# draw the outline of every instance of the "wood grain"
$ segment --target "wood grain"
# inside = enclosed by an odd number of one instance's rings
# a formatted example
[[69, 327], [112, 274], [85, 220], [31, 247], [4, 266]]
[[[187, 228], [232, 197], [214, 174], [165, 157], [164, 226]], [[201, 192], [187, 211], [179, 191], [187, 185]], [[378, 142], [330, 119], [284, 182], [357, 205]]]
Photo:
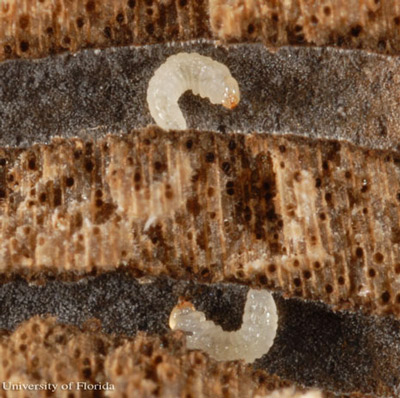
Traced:
[[95, 271], [103, 272], [118, 266], [131, 270], [137, 276], [166, 274], [172, 277], [212, 282], [230, 281], [282, 290], [286, 295], [324, 301], [338, 308], [362, 308], [377, 314], [390, 313], [398, 315], [400, 307], [399, 282], [400, 266], [399, 249], [399, 166], [396, 152], [361, 149], [347, 143], [286, 136], [227, 134], [192, 131], [176, 133], [150, 128], [122, 136], [109, 136], [97, 142], [56, 139], [49, 145], [37, 145], [27, 149], [2, 149], [0, 162], [1, 270], [6, 275], [17, 273], [33, 278], [43, 272], [85, 274]]

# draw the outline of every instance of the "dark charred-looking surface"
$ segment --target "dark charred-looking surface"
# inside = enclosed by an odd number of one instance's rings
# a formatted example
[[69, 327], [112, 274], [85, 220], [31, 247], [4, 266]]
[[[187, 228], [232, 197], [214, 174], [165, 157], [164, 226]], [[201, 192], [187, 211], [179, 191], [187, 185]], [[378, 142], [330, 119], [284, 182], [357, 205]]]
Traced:
[[[399, 53], [400, 3], [388, 0], [254, 2], [250, 1], [130, 0], [96, 1], [11, 0], [0, 3], [0, 59], [43, 57], [55, 53], [116, 46], [120, 48], [25, 63], [7, 63], [0, 65], [0, 145], [26, 147], [35, 142], [49, 142], [52, 135], [77, 136], [88, 140], [55, 141], [48, 147], [34, 146], [26, 150], [4, 149], [0, 158], [0, 233], [2, 280], [16, 274], [45, 281], [56, 276], [72, 280], [119, 266], [134, 275], [163, 274], [193, 280], [191, 284], [163, 279], [142, 286], [123, 275], [104, 275], [74, 283], [53, 282], [38, 288], [20, 280], [2, 287], [0, 295], [0, 321], [9, 329], [35, 314], [54, 313], [61, 321], [85, 326], [87, 331], [34, 318], [9, 335], [5, 331], [0, 338], [0, 380], [18, 379], [25, 382], [79, 380], [110, 380], [117, 384], [116, 396], [197, 397], [196, 385], [204, 396], [263, 395], [288, 383], [261, 370], [230, 363], [217, 364], [201, 353], [185, 351], [182, 335], [167, 333], [168, 312], [181, 294], [229, 331], [239, 327], [245, 287], [199, 285], [198, 281], [232, 281], [282, 290], [285, 295], [324, 300], [336, 306], [400, 314], [399, 193], [398, 152], [378, 152], [373, 149], [399, 149], [398, 109], [399, 97], [398, 59], [356, 51], [284, 48], [272, 54], [256, 44], [222, 48], [201, 42], [127, 50], [123, 45], [164, 43], [169, 40], [218, 39], [225, 41], [263, 41], [266, 45], [335, 46], [395, 55]], [[276, 293], [281, 320], [276, 345], [256, 365], [303, 384], [361, 395], [397, 396], [399, 389], [398, 321], [352, 313], [332, 313], [325, 305], [284, 299]], [[226, 132], [230, 131], [292, 133], [314, 138], [348, 140], [365, 150], [344, 143], [283, 138], [206, 135], [198, 140], [195, 132], [182, 133], [181, 139], [150, 130], [133, 139], [98, 139], [107, 132], [123, 132], [152, 123], [145, 102], [146, 86], [153, 72], [170, 54], [185, 50], [202, 52], [228, 65], [242, 88], [242, 104], [232, 113], [187, 94], [180, 101], [190, 127]], [[100, 329], [118, 334], [111, 337], [100, 333]], [[121, 338], [120, 333], [138, 336], [134, 339]]]
[[329, 312], [324, 304], [305, 302], [297, 299], [287, 300], [276, 297], [279, 314], [279, 331], [276, 339], [269, 353], [255, 363], [255, 367], [259, 367], [278, 374], [282, 377], [297, 381], [307, 386], [321, 386], [329, 391], [344, 392], [356, 391], [374, 396], [396, 396], [400, 381], [400, 374], [398, 370], [400, 362], [400, 347], [398, 339], [400, 331], [400, 323], [389, 318], [368, 317], [362, 316], [358, 313]]
[[[98, 330], [119, 335], [135, 336], [139, 331], [162, 336], [170, 334], [168, 323], [169, 314], [180, 298], [190, 301], [210, 319], [219, 324], [226, 330], [240, 329], [247, 289], [242, 286], [226, 284], [206, 285], [163, 278], [141, 283], [122, 273], [109, 273], [95, 278], [91, 277], [76, 283], [54, 281], [42, 286], [29, 286], [26, 281], [19, 280], [0, 286], [0, 301], [2, 308], [0, 316], [0, 328], [15, 329], [21, 322], [39, 314], [52, 314], [61, 322]], [[400, 348], [398, 337], [400, 330], [400, 322], [389, 317], [381, 318], [365, 316], [359, 313], [333, 312], [325, 304], [284, 298], [275, 293], [279, 316], [279, 325], [276, 339], [271, 350], [254, 364], [254, 369], [263, 369], [282, 378], [307, 386], [312, 386], [343, 393], [357, 392], [382, 396], [395, 396], [400, 380]]]
[[76, 282], [51, 281], [41, 286], [31, 285], [21, 278], [0, 286], [0, 301], [1, 305], [0, 322], [0, 329], [13, 330], [21, 323], [36, 315], [55, 315], [59, 322], [78, 326], [82, 326], [93, 318], [98, 319], [104, 332], [132, 336], [140, 331], [162, 335], [169, 331], [168, 321], [170, 313], [180, 297], [187, 299], [226, 330], [236, 330], [240, 328], [248, 287], [226, 284], [212, 285], [175, 281], [169, 278], [157, 278], [143, 283], [122, 272], [113, 272], [94, 277], [89, 277]]
[[344, 140], [369, 148], [396, 148], [400, 142], [399, 119], [400, 87], [399, 58], [366, 53], [362, 51], [346, 51], [329, 48], [300, 48], [290, 47], [271, 52], [265, 46], [254, 44], [233, 45], [228, 47], [216, 46], [210, 42], [151, 46], [135, 48], [120, 48], [97, 51], [92, 50], [35, 61], [11, 61], [0, 64], [0, 145], [26, 146], [36, 142], [48, 142], [52, 136], [100, 137], [107, 133], [119, 133], [154, 123], [148, 110], [146, 95], [148, 83], [157, 68], [172, 54], [184, 51], [201, 53], [227, 65], [240, 86], [241, 100], [238, 107], [231, 111], [187, 92], [179, 101], [189, 126], [200, 130], [258, 132], [299, 135]]
[[230, 281], [282, 291], [285, 295], [325, 301], [338, 308], [362, 308], [365, 312], [400, 314], [399, 196], [400, 197], [398, 152], [362, 149], [342, 142], [262, 134], [239, 134], [190, 131], [170, 132], [150, 128], [122, 136], [109, 136], [96, 142], [77, 139], [57, 139], [49, 145], [36, 145], [27, 149], [0, 149], [0, 197], [0, 268], [6, 280], [15, 274], [32, 279], [45, 279], [50, 275], [78, 278], [91, 273], [100, 273], [121, 268], [135, 275], [166, 275], [176, 278], [206, 282]]

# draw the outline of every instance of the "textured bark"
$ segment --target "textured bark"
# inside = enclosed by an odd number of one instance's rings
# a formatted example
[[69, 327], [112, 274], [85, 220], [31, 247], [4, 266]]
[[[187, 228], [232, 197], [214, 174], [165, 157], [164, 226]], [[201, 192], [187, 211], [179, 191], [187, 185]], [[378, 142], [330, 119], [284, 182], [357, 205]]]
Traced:
[[399, 193], [399, 172], [397, 152], [360, 149], [348, 143], [307, 139], [291, 136], [225, 134], [191, 131], [173, 133], [152, 128], [120, 137], [110, 136], [97, 142], [57, 139], [50, 145], [37, 145], [27, 149], [1, 149], [1, 200], [0, 261], [2, 273], [7, 276], [17, 273], [31, 278], [44, 273], [84, 275], [95, 270], [103, 272], [119, 266], [130, 270], [136, 275], [167, 275], [210, 282], [232, 281], [281, 290], [287, 295], [326, 301], [338, 308], [361, 307], [376, 314], [389, 313], [399, 315]]
[[[3, 334], [0, 338], [0, 351], [2, 362], [0, 369], [0, 376], [4, 382], [35, 384], [58, 383], [58, 390], [53, 395], [61, 398], [82, 397], [130, 397], [134, 396], [156, 398], [168, 398], [178, 396], [191, 397], [218, 397], [228, 393], [242, 397], [263, 396], [275, 389], [292, 386], [291, 382], [272, 376], [261, 370], [255, 370], [241, 362], [217, 362], [200, 352], [186, 352], [182, 332], [170, 333], [162, 338], [141, 333], [134, 339], [105, 335], [100, 332], [96, 322], [88, 322], [85, 331], [69, 326], [57, 324], [54, 318], [43, 320], [34, 316], [30, 321], [23, 324], [11, 335]], [[75, 389], [78, 381], [94, 384], [107, 382], [114, 385], [115, 390], [101, 391], [84, 391]], [[24, 391], [2, 391], [1, 396], [5, 398], [24, 396]], [[49, 397], [49, 391], [28, 392], [38, 397]], [[61, 391], [61, 384], [72, 382], [72, 390]]]
[[400, 48], [399, 44], [400, 4], [393, 0], [331, 0], [327, 1], [299, 0], [280, 1], [262, 0], [210, 0], [210, 19], [212, 31], [219, 39], [244, 41], [261, 40], [268, 46], [297, 45], [319, 45], [324, 46], [331, 45], [346, 48], [357, 48], [391, 54], [398, 53]]
[[[397, 1], [211, 1], [168, 0], [88, 1], [13, 0], [0, 3], [0, 60], [15, 58], [39, 58], [56, 53], [137, 44], [161, 44], [135, 49], [96, 51], [40, 62], [3, 64], [1, 88], [0, 225], [0, 260], [3, 282], [22, 276], [43, 282], [53, 278], [73, 280], [119, 267], [137, 276], [167, 275], [196, 282], [231, 282], [282, 291], [285, 296], [299, 296], [299, 317], [282, 315], [280, 345], [275, 345], [277, 362], [262, 361], [257, 365], [276, 373], [285, 362], [288, 367], [280, 375], [300, 383], [318, 385], [338, 393], [325, 396], [398, 395], [397, 323], [387, 317], [364, 317], [361, 313], [320, 315], [317, 304], [303, 299], [322, 300], [335, 309], [347, 308], [377, 314], [400, 314], [399, 204], [398, 105], [398, 59], [357, 51], [360, 49], [392, 55], [400, 53], [400, 7]], [[10, 336], [1, 336], [1, 379], [34, 382], [73, 379], [114, 381], [127, 397], [138, 391], [141, 396], [213, 396], [263, 394], [291, 383], [239, 363], [215, 363], [199, 352], [186, 352], [181, 334], [168, 334], [163, 338], [140, 334], [134, 339], [102, 335], [97, 321], [88, 324], [89, 332], [33, 318]], [[191, 124], [196, 130], [170, 134], [154, 129], [100, 139], [104, 133], [143, 127], [150, 122], [143, 95], [149, 77], [166, 56], [181, 50], [202, 52], [228, 64], [244, 90], [242, 106], [229, 115], [185, 95], [181, 102]], [[259, 41], [271, 48], [291, 44], [302, 46], [336, 46], [355, 50], [347, 52], [325, 49], [284, 48], [272, 55], [261, 46], [247, 44], [215, 49], [202, 39], [217, 39], [225, 43]], [[296, 366], [306, 337], [311, 339], [305, 366]], [[306, 135], [306, 138], [263, 135], [259, 132]], [[194, 303], [212, 315], [207, 298]], [[30, 293], [21, 299], [31, 311], [34, 297]], [[15, 321], [21, 314], [16, 304], [7, 321]], [[63, 310], [70, 296], [53, 303]], [[179, 48], [168, 42], [194, 40]], [[49, 140], [56, 134], [81, 138]], [[77, 66], [73, 76], [66, 78], [74, 61]], [[310, 320], [327, 322], [312, 329]], [[126, 88], [129, 80], [141, 96]], [[168, 304], [159, 307], [165, 318]], [[239, 130], [256, 134], [223, 133]], [[237, 313], [237, 302], [229, 315]], [[76, 314], [66, 309], [67, 318]], [[221, 134], [199, 130], [220, 130]], [[49, 144], [32, 145], [35, 140]]]
[[157, 43], [175, 40], [186, 40], [198, 38], [209, 38], [211, 35], [207, 13], [208, 5], [207, 1], [166, 0], [162, 1], [142, 0], [9, 0], [2, 2], [0, 9], [0, 59], [20, 57], [36, 58], [56, 53], [68, 51], [74, 52], [84, 48], [102, 48], [121, 45], [132, 45]]
[[195, 51], [219, 61], [228, 67], [240, 86], [241, 98], [239, 105], [232, 111], [187, 92], [179, 101], [189, 127], [198, 130], [211, 130], [223, 132], [254, 132], [272, 134], [294, 134], [307, 137], [346, 140], [363, 147], [389, 149], [400, 147], [400, 62], [398, 57], [378, 55], [356, 50], [346, 51], [329, 48], [283, 48], [273, 52], [260, 44], [245, 44], [222, 46], [209, 41], [198, 43], [174, 44], [132, 48], [115, 48], [102, 51], [85, 51], [73, 56], [65, 55], [36, 61], [20, 60], [6, 62], [0, 65], [2, 80], [0, 91], [0, 146], [29, 146], [37, 142], [49, 142], [52, 136], [91, 138], [97, 139], [108, 133], [121, 133], [153, 123], [146, 100], [147, 86], [156, 69], [172, 54]]
[[400, 4], [394, 0], [332, 0], [321, 2], [310, 0], [271, 1], [267, 0], [156, 0], [4, 0], [0, 8], [0, 59], [23, 57], [35, 58], [66, 51], [74, 52], [84, 48], [103, 48], [112, 46], [163, 43], [169, 41], [190, 40], [202, 38], [212, 38], [225, 41], [260, 41], [269, 46], [296, 45], [332, 45], [344, 48], [359, 48], [389, 54], [398, 54], [400, 50]]
[[[0, 317], [0, 326], [4, 326], [3, 321], [13, 319], [18, 326], [13, 332], [0, 334], [1, 379], [18, 383], [56, 383], [80, 381], [111, 383], [115, 385], [115, 391], [106, 396], [131, 396], [135, 388], [135, 397], [168, 397], [190, 394], [194, 397], [221, 397], [228, 393], [240, 397], [264, 396], [269, 390], [291, 385], [325, 390], [324, 397], [358, 397], [367, 396], [396, 397], [399, 379], [400, 346], [398, 340], [399, 321], [387, 317], [378, 319], [357, 313], [334, 313], [324, 304], [295, 299], [284, 299], [278, 294], [274, 294], [279, 315], [279, 325], [274, 344], [270, 350], [253, 364], [245, 365], [243, 361], [216, 362], [205, 353], [186, 349], [184, 336], [180, 333], [172, 333], [167, 324], [170, 310], [180, 297], [190, 300], [211, 319], [226, 329], [233, 330], [240, 328], [246, 291], [246, 287], [229, 284], [200, 284], [161, 278], [146, 282], [133, 279], [121, 273], [111, 273], [95, 278], [90, 277], [78, 284], [56, 281], [41, 287], [29, 285], [22, 280], [0, 287], [0, 298], [3, 311], [12, 315]], [[38, 318], [37, 313], [55, 315], [59, 320]], [[280, 398], [293, 398], [294, 390], [290, 390]], [[1, 385], [2, 397], [16, 397], [15, 393], [5, 394]], [[81, 330], [66, 324], [73, 323], [80, 326]], [[15, 314], [15, 303], [18, 303], [19, 312]]]

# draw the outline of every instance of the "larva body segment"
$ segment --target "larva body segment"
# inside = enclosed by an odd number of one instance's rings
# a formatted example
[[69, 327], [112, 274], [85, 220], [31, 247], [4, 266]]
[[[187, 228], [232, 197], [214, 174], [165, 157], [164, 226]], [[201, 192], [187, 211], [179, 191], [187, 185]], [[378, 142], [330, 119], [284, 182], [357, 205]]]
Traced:
[[267, 353], [272, 345], [276, 334], [278, 319], [276, 306], [272, 295], [267, 291], [250, 289], [248, 293], [244, 311], [242, 326], [238, 331], [230, 332], [224, 331], [221, 326], [217, 325], [212, 321], [206, 320], [204, 313], [200, 311], [196, 311], [191, 303], [185, 302], [176, 306], [172, 311], [170, 315], [169, 322], [171, 329], [184, 331], [187, 335], [187, 347], [190, 349], [201, 349], [217, 360], [238, 360], [243, 359], [249, 363]]
[[240, 99], [239, 87], [237, 82], [231, 75], [229, 70], [225, 65], [213, 60], [209, 57], [203, 56], [197, 53], [179, 53], [168, 58], [166, 62], [159, 67], [149, 82], [147, 93], [147, 100], [151, 115], [159, 126], [165, 129], [186, 129], [187, 125], [183, 115], [179, 107], [178, 102], [179, 97], [187, 90], [191, 90], [194, 94], [209, 98], [213, 104], [220, 104], [227, 108], [232, 109], [237, 105]]

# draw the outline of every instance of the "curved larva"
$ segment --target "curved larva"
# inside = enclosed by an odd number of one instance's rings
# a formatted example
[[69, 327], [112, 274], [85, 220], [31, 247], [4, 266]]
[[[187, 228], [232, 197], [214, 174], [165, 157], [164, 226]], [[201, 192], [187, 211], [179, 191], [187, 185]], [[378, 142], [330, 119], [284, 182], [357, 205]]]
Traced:
[[250, 289], [247, 296], [247, 300], [245, 305], [242, 326], [238, 331], [230, 332], [224, 331], [221, 326], [217, 325], [212, 321], [206, 320], [204, 313], [200, 311], [196, 311], [191, 303], [185, 302], [176, 306], [170, 314], [169, 323], [172, 330], [181, 330], [186, 333], [187, 347], [190, 349], [199, 349], [204, 351], [217, 360], [238, 360], [243, 359], [247, 362], [251, 362], [267, 353], [272, 345], [276, 334], [278, 321], [277, 311], [273, 296], [267, 291]]
[[186, 129], [187, 125], [178, 104], [178, 98], [186, 91], [191, 89], [194, 94], [198, 94], [202, 97], [208, 97], [213, 104], [222, 104], [225, 108], [233, 109], [238, 103], [240, 99], [239, 87], [237, 81], [232, 77], [228, 68], [224, 65], [205, 56], [195, 53], [181, 53], [170, 56], [156, 71], [154, 75], [150, 80], [147, 92], [147, 100], [151, 115], [159, 126], [165, 129]]

